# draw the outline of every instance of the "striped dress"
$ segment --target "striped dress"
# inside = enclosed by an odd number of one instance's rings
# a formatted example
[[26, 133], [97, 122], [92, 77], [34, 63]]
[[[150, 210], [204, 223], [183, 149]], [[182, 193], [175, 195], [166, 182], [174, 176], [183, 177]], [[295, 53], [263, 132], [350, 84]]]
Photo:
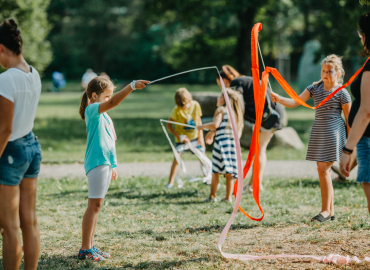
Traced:
[[[336, 94], [333, 98], [328, 101], [322, 106], [316, 110], [315, 118], [311, 132], [306, 159], [307, 160], [319, 162], [330, 162], [339, 161], [341, 157], [342, 151], [341, 151], [346, 142], [346, 126], [344, 120], [341, 115], [342, 110], [342, 106], [352, 101], [347, 89], [343, 89]], [[336, 89], [332, 91], [325, 91], [323, 82], [322, 84], [308, 86], [307, 89], [314, 100], [315, 106], [316, 106]]]
[[228, 115], [225, 109], [223, 112], [223, 117], [222, 121], [220, 125], [216, 130], [214, 142], [214, 146], [212, 154], [212, 172], [215, 173], [226, 174], [230, 174], [236, 179], [238, 175], [237, 164], [235, 141], [233, 137], [233, 132], [228, 122]]

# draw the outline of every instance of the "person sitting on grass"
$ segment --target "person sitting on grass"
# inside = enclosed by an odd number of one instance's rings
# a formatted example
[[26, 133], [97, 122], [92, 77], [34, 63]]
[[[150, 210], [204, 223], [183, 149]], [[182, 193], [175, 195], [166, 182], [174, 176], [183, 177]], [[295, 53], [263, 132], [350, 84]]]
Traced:
[[111, 256], [107, 253], [103, 252], [96, 248], [93, 244], [94, 237], [99, 211], [109, 187], [111, 179], [117, 180], [117, 174], [115, 168], [117, 164], [115, 144], [116, 136], [112, 120], [106, 112], [111, 109], [117, 106], [135, 89], [143, 89], [149, 81], [134, 81], [116, 94], [112, 96], [115, 87], [109, 79], [102, 77], [96, 77], [89, 82], [85, 92], [82, 97], [79, 113], [82, 119], [86, 121], [87, 137], [87, 147], [85, 156], [84, 165], [88, 180], [88, 205], [82, 221], [82, 244], [78, 256], [79, 259], [86, 259], [86, 257], [94, 261], [103, 261]]
[[[201, 108], [198, 102], [193, 100], [190, 92], [185, 88], [181, 88], [176, 91], [175, 97], [175, 101], [176, 105], [173, 110], [169, 121], [177, 122], [195, 126], [202, 124], [201, 118], [202, 114]], [[167, 123], [167, 127], [171, 133], [175, 136], [176, 145], [176, 149], [180, 156], [182, 155], [184, 151], [189, 149], [186, 143], [191, 143], [195, 147], [201, 149], [202, 152], [205, 152], [205, 145], [202, 131], [198, 132], [198, 130], [194, 128], [187, 127], [179, 125], [174, 129], [171, 123]], [[178, 163], [175, 157], [172, 164], [169, 178], [169, 182], [166, 186], [166, 188], [172, 188], [173, 184], [178, 168]], [[183, 187], [180, 183], [178, 187]]]
[[[322, 204], [322, 208], [319, 214], [313, 217], [310, 221], [315, 221], [324, 222], [330, 220], [335, 220], [334, 211], [334, 194], [331, 176], [331, 167], [335, 161], [339, 161], [342, 154], [342, 149], [346, 142], [346, 137], [349, 132], [348, 118], [351, 107], [351, 97], [346, 89], [342, 89], [332, 98], [322, 106], [316, 110], [314, 123], [311, 131], [306, 160], [316, 161], [320, 181]], [[305, 102], [312, 97], [316, 106], [343, 84], [344, 70], [342, 64], [341, 58], [336, 55], [329, 55], [321, 62], [321, 80], [310, 85], [300, 94], [300, 98]], [[299, 105], [297, 102], [291, 99], [282, 97], [274, 93], [271, 93], [271, 101], [279, 103], [289, 108], [293, 108]], [[343, 110], [346, 122], [344, 121], [341, 115]]]
[[[238, 177], [238, 173], [236, 152], [236, 148], [229, 118], [228, 112], [225, 106], [225, 100], [223, 94], [217, 99], [217, 105], [218, 107], [214, 115], [213, 122], [201, 125], [196, 128], [199, 130], [206, 128], [215, 133], [214, 140], [214, 146], [212, 154], [212, 173], [213, 171], [210, 196], [202, 202], [216, 202], [217, 200], [216, 196], [219, 180], [219, 174], [225, 175], [226, 181], [226, 195], [223, 201], [232, 202], [233, 180]], [[240, 96], [236, 91], [227, 88], [228, 97], [229, 97], [234, 116], [235, 116], [239, 140], [241, 136], [243, 128], [243, 114]], [[213, 140], [213, 137], [209, 137], [206, 141], [207, 144], [212, 144]]]

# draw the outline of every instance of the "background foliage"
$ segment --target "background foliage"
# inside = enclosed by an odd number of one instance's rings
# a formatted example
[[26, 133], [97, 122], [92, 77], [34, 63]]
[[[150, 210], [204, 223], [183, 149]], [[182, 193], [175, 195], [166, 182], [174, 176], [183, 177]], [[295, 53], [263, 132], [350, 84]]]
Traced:
[[[139, 0], [0, 0], [0, 19], [14, 17], [19, 22], [25, 45], [25, 55], [28, 61], [40, 70], [46, 68], [45, 75], [49, 77], [54, 70], [62, 71], [69, 79], [80, 79], [83, 72], [89, 67], [98, 72], [106, 71], [113, 78], [122, 80], [136, 78], [154, 79], [175, 72], [190, 68], [212, 65], [220, 66], [226, 63], [233, 65], [243, 74], [250, 75], [250, 30], [257, 21], [263, 23], [260, 41], [266, 65], [276, 66], [275, 59], [285, 55], [290, 56], [292, 79], [296, 78], [298, 65], [305, 43], [310, 40], [318, 40], [321, 44], [321, 48], [317, 55], [317, 59], [326, 54], [335, 53], [343, 56], [347, 68], [356, 69], [358, 60], [354, 56], [362, 48], [356, 33], [359, 16], [368, 12], [367, 1], [340, 0], [336, 1], [302, 0], [208, 0], [201, 1], [191, 0], [183, 1]], [[200, 72], [182, 76], [165, 82], [209, 83], [214, 81], [214, 75], [206, 72]]]
[[4, 22], [4, 19], [13, 18], [17, 21], [20, 29], [24, 45], [23, 49], [24, 55], [27, 60], [32, 65], [41, 72], [48, 66], [52, 59], [52, 51], [50, 42], [46, 38], [51, 27], [47, 19], [47, 15], [46, 10], [49, 5], [50, 0], [0, 0], [0, 22]]

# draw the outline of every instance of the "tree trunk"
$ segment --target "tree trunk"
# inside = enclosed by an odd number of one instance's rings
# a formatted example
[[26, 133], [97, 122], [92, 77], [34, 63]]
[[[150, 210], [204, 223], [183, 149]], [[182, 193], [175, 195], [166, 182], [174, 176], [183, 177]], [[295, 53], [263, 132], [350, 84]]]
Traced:
[[254, 20], [257, 10], [254, 6], [253, 8], [249, 8], [245, 10], [240, 10], [237, 15], [239, 22], [239, 32], [237, 42], [236, 52], [237, 66], [237, 70], [242, 74], [251, 76], [251, 31], [254, 24]]

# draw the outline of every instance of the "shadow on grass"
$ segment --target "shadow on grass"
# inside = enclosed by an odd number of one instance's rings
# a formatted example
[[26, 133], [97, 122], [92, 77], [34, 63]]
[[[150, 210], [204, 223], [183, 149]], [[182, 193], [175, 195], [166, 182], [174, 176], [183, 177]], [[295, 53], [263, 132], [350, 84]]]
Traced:
[[138, 264], [134, 265], [130, 265], [128, 264], [122, 267], [122, 268], [131, 269], [144, 269], [148, 268], [153, 269], [171, 269], [175, 267], [186, 266], [186, 264], [193, 263], [198, 263], [211, 261], [211, 258], [207, 257], [200, 257], [202, 258], [197, 258], [181, 260], [169, 261], [152, 261], [142, 262]]
[[[199, 194], [199, 190], [180, 190], [182, 191], [173, 192], [169, 193], [161, 191], [162, 192], [151, 193], [147, 194], [147, 193], [136, 192], [132, 191], [124, 191], [111, 193], [109, 194], [109, 198], [124, 198], [132, 200], [135, 199], [146, 200], [150, 200], [162, 197], [163, 200], [167, 200], [178, 199], [186, 197], [195, 197]], [[132, 193], [136, 193], [137, 194], [132, 194]]]
[[[189, 258], [183, 260], [163, 261], [147, 261], [136, 264], [126, 263], [120, 266], [114, 267], [107, 265], [105, 266], [98, 263], [87, 260], [80, 261], [74, 256], [63, 256], [54, 255], [50, 256], [41, 256], [37, 269], [102, 269], [148, 269], [146, 268], [155, 269], [169, 269], [180, 266], [185, 266], [190, 263], [197, 263], [213, 261], [211, 257]], [[183, 253], [179, 255], [186, 256], [194, 256], [193, 254], [187, 253]], [[2, 265], [2, 259], [0, 259], [0, 265]]]
[[[320, 184], [319, 179], [315, 180], [316, 179], [295, 179], [283, 181], [275, 182], [277, 181], [270, 181], [268, 186], [270, 187], [268, 188], [279, 188], [286, 187], [284, 188], [290, 187], [294, 188], [298, 187], [307, 188], [313, 188], [320, 187]], [[333, 182], [333, 187], [336, 189], [347, 189], [354, 186], [359, 186], [359, 184], [354, 181], [348, 181], [348, 179], [345, 183], [335, 182]]]

